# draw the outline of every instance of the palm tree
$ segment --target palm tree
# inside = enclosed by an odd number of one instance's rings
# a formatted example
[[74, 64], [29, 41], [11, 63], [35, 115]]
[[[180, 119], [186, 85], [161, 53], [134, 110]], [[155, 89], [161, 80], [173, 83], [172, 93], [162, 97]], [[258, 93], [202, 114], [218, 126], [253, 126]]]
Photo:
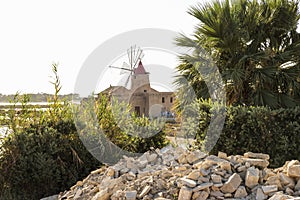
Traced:
[[216, 1], [191, 7], [188, 11], [188, 13], [199, 20], [199, 24], [197, 25], [191, 38], [182, 34], [176, 41], [177, 45], [192, 48], [194, 52], [190, 55], [182, 55], [179, 57], [181, 62], [177, 69], [180, 74], [177, 78], [176, 83], [179, 87], [178, 94], [181, 99], [185, 99], [187, 84], [191, 85], [197, 97], [209, 98], [208, 89], [204, 80], [198, 70], [199, 66], [204, 65], [209, 56], [218, 68], [224, 82], [226, 91], [227, 103], [233, 105], [257, 105], [268, 106], [273, 108], [282, 107], [292, 107], [300, 104], [300, 62], [300, 34], [296, 31], [298, 22], [300, 15], [298, 11], [298, 0], [240, 0], [234, 1], [226, 0], [224, 1]]

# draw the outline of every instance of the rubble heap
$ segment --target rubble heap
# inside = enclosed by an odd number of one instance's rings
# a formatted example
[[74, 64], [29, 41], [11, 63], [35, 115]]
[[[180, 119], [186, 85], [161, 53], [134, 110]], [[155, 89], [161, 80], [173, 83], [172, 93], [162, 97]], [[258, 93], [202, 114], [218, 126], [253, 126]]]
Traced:
[[125, 157], [114, 166], [104, 167], [94, 171], [86, 178], [82, 181], [78, 181], [70, 190], [60, 194], [58, 199], [71, 199], [84, 200], [88, 199], [97, 200], [106, 200], [110, 199], [115, 200], [132, 200], [139, 199], [148, 200], [152, 199], [159, 200], [177, 199], [182, 200], [229, 199], [262, 200], [266, 199], [275, 200], [296, 199], [300, 200], [300, 162], [296, 160], [286, 162], [285, 166], [275, 169], [268, 169], [269, 154], [255, 153], [248, 152], [243, 155], [227, 156], [225, 153], [219, 152], [218, 156], [212, 155], [208, 155], [198, 150], [193, 151], [189, 151], [182, 148], [174, 148], [170, 145], [160, 150], [154, 150], [144, 153], [140, 158]]

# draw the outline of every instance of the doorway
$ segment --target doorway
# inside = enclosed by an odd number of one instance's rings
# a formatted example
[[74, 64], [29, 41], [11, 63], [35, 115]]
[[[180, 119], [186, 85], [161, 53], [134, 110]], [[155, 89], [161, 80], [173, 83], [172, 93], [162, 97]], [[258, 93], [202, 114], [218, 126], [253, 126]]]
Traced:
[[137, 116], [140, 116], [140, 107], [139, 106], [135, 106], [135, 112]]

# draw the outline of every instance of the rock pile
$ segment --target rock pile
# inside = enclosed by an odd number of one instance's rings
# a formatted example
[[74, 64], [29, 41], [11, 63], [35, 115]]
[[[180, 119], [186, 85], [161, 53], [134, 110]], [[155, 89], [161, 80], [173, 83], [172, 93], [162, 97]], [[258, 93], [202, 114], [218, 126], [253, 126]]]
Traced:
[[104, 167], [94, 171], [86, 178], [82, 181], [78, 181], [70, 190], [60, 194], [59, 199], [69, 199], [84, 200], [88, 199], [97, 200], [134, 200], [139, 199], [148, 200], [152, 199], [159, 200], [177, 199], [182, 200], [230, 199], [261, 200], [267, 199], [274, 200], [296, 199], [300, 200], [300, 162], [296, 160], [287, 162], [282, 168], [272, 169], [267, 168], [268, 165], [269, 155], [265, 154], [248, 152], [243, 155], [227, 156], [225, 153], [219, 152], [218, 156], [212, 155], [208, 155], [200, 151], [189, 151], [182, 148], [175, 148], [168, 146], [160, 150], [154, 150], [144, 153], [140, 158], [125, 157], [114, 166]]

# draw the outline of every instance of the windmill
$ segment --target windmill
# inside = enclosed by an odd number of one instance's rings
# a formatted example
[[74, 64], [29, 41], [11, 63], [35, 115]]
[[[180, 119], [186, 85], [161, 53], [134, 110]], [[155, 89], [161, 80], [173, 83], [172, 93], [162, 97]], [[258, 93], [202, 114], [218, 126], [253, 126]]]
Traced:
[[129, 89], [130, 91], [131, 87], [131, 78], [138, 63], [144, 56], [142, 49], [139, 46], [137, 49], [136, 45], [132, 46], [127, 50], [128, 63], [124, 62], [123, 63], [122, 67], [110, 66], [109, 67], [111, 68], [120, 69], [120, 75], [122, 74], [126, 74], [125, 88]]

